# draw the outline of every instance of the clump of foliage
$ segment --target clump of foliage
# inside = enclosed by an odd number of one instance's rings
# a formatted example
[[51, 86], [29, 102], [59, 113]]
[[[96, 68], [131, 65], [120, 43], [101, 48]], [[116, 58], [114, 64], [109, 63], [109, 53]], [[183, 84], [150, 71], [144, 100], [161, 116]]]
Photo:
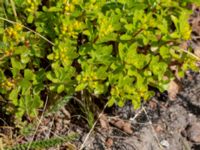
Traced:
[[70, 134], [70, 135], [63, 137], [56, 137], [48, 139], [42, 140], [34, 141], [30, 143], [19, 144], [13, 147], [5, 148], [7, 150], [21, 150], [34, 149], [38, 150], [36, 149], [49, 148], [54, 147], [62, 144], [66, 142], [70, 142], [76, 139], [77, 139], [78, 135], [76, 134]]
[[90, 94], [96, 97], [103, 95], [107, 97], [109, 106], [116, 104], [122, 107], [127, 100], [132, 101], [134, 108], [139, 108], [142, 99], [147, 100], [155, 94], [151, 87], [155, 87], [162, 92], [166, 89], [169, 82], [175, 78], [175, 74], [171, 68], [175, 66], [178, 71], [179, 76], [183, 76], [185, 71], [189, 69], [197, 70], [196, 63], [196, 59], [189, 55], [190, 49], [185, 53], [179, 46], [182, 42], [189, 39], [191, 30], [187, 20], [191, 12], [186, 6], [193, 0], [16, 0], [9, 4], [9, 0], [5, 0], [2, 4], [0, 23], [0, 93], [7, 102], [5, 108], [7, 113], [15, 114], [16, 120], [20, 121], [23, 115], [27, 115], [31, 118], [36, 116], [39, 108], [43, 106], [42, 95], [58, 94], [69, 96], [86, 91]]

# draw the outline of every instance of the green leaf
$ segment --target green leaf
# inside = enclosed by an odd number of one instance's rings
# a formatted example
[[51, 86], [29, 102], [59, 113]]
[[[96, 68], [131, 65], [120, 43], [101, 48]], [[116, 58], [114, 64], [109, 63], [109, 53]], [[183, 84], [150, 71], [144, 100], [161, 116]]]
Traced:
[[19, 86], [22, 90], [22, 95], [27, 95], [25, 94], [30, 93], [31, 82], [25, 79], [23, 79], [19, 82]]
[[127, 34], [122, 34], [124, 35], [120, 36], [120, 40], [126, 40], [124, 41], [128, 40], [131, 40], [132, 38], [133, 37]]
[[80, 91], [85, 89], [87, 85], [86, 83], [81, 83], [77, 85], [75, 89], [75, 91]]
[[16, 59], [17, 58], [12, 57], [11, 60], [12, 67], [20, 70], [24, 68], [24, 66], [21, 62]]
[[62, 93], [64, 91], [65, 87], [62, 83], [61, 86], [60, 84], [57, 88], [57, 93]]
[[43, 103], [43, 101], [41, 100], [39, 95], [34, 95], [32, 105], [32, 107], [37, 109], [38, 108], [42, 107]]
[[[139, 109], [141, 105], [141, 103], [140, 103], [140, 97], [137, 98], [137, 97], [135, 97], [132, 99], [132, 104], [133, 104], [134, 109]], [[136, 99], [135, 99], [136, 98]], [[139, 99], [138, 99], [139, 98]]]
[[31, 23], [30, 24], [33, 22], [34, 18], [35, 17], [31, 14], [30, 14], [27, 19], [27, 23]]
[[95, 86], [94, 94], [97, 95], [103, 94], [105, 90], [105, 86], [102, 84], [97, 84], [96, 88]]
[[6, 78], [2, 70], [0, 68], [0, 82], [4, 81]]
[[133, 31], [133, 24], [125, 24], [124, 26], [127, 31]]
[[30, 51], [26, 48], [28, 47], [23, 46], [19, 46], [15, 48], [14, 54], [18, 55], [22, 54], [27, 55], [29, 55]]
[[33, 94], [38, 95], [36, 94], [40, 94], [40, 92], [44, 89], [44, 85], [42, 84], [38, 84], [34, 86], [33, 89]]
[[113, 106], [114, 102], [115, 104], [115, 99], [116, 98], [112, 97], [108, 100], [108, 104], [107, 102], [108, 106], [109, 107]]
[[47, 58], [50, 60], [54, 60], [54, 53], [52, 53], [48, 55]]
[[119, 51], [119, 56], [121, 60], [124, 60], [126, 56], [127, 46], [127, 44], [125, 44], [119, 43], [118, 49]]
[[179, 23], [178, 25], [179, 21], [178, 18], [176, 16], [172, 15], [170, 16], [177, 30], [179, 31]]
[[19, 93], [18, 88], [16, 88], [12, 90], [9, 95], [9, 98], [15, 106], [18, 106], [18, 91]]
[[117, 105], [120, 107], [123, 107], [124, 105], [124, 100], [120, 99], [122, 100], [118, 101]]
[[189, 23], [188, 24], [189, 13], [185, 13], [187, 12], [185, 11], [181, 13], [179, 21], [180, 30], [180, 34], [181, 34], [183, 39], [186, 40], [188, 40], [190, 37], [190, 33], [191, 31]]
[[171, 48], [164, 46], [163, 46], [159, 49], [160, 55], [161, 55], [163, 59], [167, 59], [170, 58], [171, 55], [170, 54], [169, 49]]
[[50, 7], [48, 10], [48, 12], [57, 12], [62, 11], [62, 9], [57, 7]]
[[25, 69], [24, 72], [24, 77], [26, 80], [30, 80], [29, 81], [34, 79], [35, 74], [29, 69]]
[[20, 56], [21, 60], [20, 58], [21, 62], [21, 63], [26, 64], [30, 61], [30, 57], [25, 53], [21, 54]]

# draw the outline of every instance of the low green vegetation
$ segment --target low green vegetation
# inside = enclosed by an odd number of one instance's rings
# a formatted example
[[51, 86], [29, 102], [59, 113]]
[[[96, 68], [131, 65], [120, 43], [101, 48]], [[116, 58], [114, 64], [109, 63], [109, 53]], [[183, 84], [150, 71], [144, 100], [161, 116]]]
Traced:
[[187, 7], [193, 0], [5, 0], [1, 2], [0, 15], [0, 93], [5, 101], [0, 101], [3, 105], [4, 112], [15, 116], [15, 124], [19, 124], [24, 116], [33, 119], [38, 115], [38, 109], [43, 107], [44, 103], [44, 98], [48, 97], [65, 96], [74, 96], [78, 95], [80, 99], [84, 99], [84, 96], [99, 98], [102, 96], [107, 97], [108, 106], [115, 104], [122, 107], [126, 101], [131, 101], [135, 109], [139, 108], [142, 100], [146, 101], [154, 95], [152, 88], [156, 88], [162, 92], [166, 90], [169, 82], [175, 78], [175, 72], [170, 68], [175, 67], [180, 77], [184, 77], [184, 72], [189, 69], [198, 70], [196, 63], [196, 58], [191, 55], [192, 50], [189, 47], [187, 51], [180, 48], [180, 44], [185, 41], [189, 40], [191, 30], [187, 20], [192, 11]]

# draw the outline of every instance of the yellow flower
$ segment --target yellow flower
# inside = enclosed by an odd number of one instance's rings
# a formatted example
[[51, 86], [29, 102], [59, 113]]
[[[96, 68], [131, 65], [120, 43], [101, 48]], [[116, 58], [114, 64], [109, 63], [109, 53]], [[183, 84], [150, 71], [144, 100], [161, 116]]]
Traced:
[[66, 57], [64, 53], [61, 53], [61, 57], [60, 55], [61, 59], [62, 59]]
[[55, 54], [55, 59], [59, 59], [59, 55], [57, 54]]
[[81, 22], [77, 21], [75, 21], [74, 26], [75, 29], [78, 30], [81, 28]]
[[75, 10], [75, 6], [74, 5], [70, 5], [70, 12], [73, 12]]
[[8, 81], [7, 82], [7, 86], [11, 88], [12, 86], [13, 88], [14, 84], [12, 82]]
[[67, 0], [63, 0], [64, 5], [66, 2], [67, 4]]
[[88, 79], [87, 75], [86, 77], [85, 75], [82, 80], [84, 81], [82, 82], [86, 82]]
[[30, 4], [32, 3], [32, 0], [27, 0], [27, 3]]
[[1, 83], [2, 88], [3, 87], [8, 91], [15, 87], [14, 81], [9, 79], [8, 78], [5, 82]]
[[79, 4], [79, 0], [72, 0], [72, 3], [75, 4]]
[[66, 4], [65, 9], [66, 12], [73, 12], [75, 10], [75, 6], [72, 4], [68, 4], [70, 3]]
[[68, 5], [65, 6], [65, 11], [68, 12], [69, 12], [70, 9]]
[[17, 31], [21, 31], [22, 29], [22, 25], [19, 23], [18, 22], [15, 26], [15, 28]]

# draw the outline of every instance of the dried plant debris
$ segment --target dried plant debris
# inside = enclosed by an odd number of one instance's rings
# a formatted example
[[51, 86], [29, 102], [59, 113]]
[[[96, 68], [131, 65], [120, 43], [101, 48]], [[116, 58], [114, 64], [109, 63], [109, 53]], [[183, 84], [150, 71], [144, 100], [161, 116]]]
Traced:
[[181, 89], [181, 85], [178, 81], [174, 81], [174, 80], [170, 82], [167, 90], [168, 92], [168, 96], [170, 100], [175, 100], [178, 93], [179, 93]]
[[114, 118], [110, 120], [110, 124], [111, 124], [116, 127], [120, 129], [126, 133], [128, 134], [132, 134], [133, 132], [131, 125], [132, 124], [128, 121], [125, 121], [119, 118]]

